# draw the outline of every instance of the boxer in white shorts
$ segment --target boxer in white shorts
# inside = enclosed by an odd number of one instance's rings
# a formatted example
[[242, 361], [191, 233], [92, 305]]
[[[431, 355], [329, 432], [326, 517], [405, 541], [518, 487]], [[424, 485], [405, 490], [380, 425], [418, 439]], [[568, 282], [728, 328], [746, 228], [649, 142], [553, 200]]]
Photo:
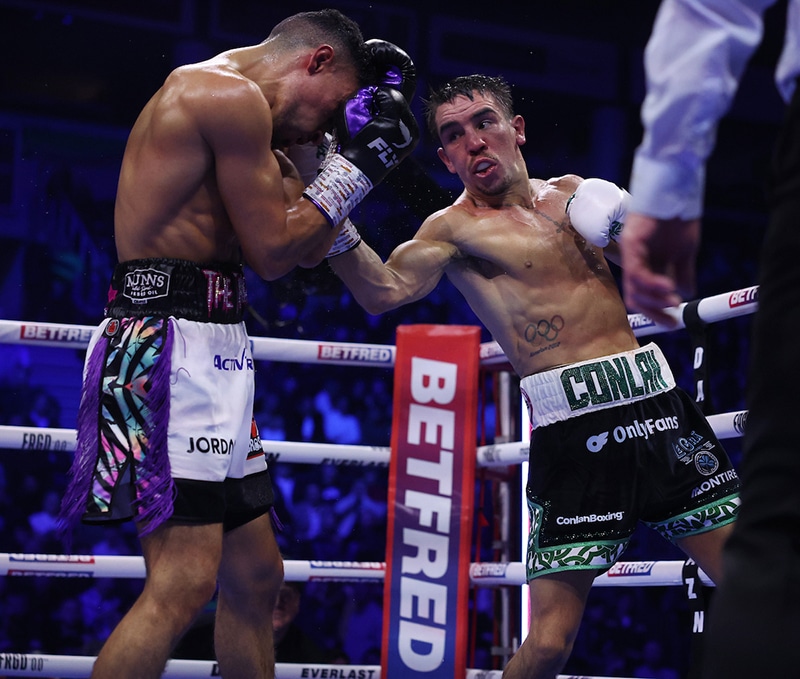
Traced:
[[73, 518], [89, 523], [135, 519], [142, 535], [150, 532], [168, 518], [187, 523], [221, 522], [228, 531], [270, 510], [273, 500], [272, 486], [253, 414], [254, 368], [249, 341], [241, 316], [247, 297], [240, 267], [205, 266], [178, 260], [150, 259], [130, 261], [118, 266], [113, 277], [106, 319], [95, 332], [88, 350], [80, 418], [98, 422], [96, 427], [81, 426], [71, 483], [65, 501]]

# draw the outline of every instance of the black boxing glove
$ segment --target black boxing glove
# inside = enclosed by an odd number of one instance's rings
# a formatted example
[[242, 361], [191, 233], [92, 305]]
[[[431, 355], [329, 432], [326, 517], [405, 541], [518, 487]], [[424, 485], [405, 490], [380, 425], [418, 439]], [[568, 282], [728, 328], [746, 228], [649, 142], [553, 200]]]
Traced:
[[419, 127], [406, 99], [398, 90], [388, 86], [364, 88], [348, 101], [339, 112], [336, 128], [336, 135], [340, 153], [350, 160], [376, 184], [383, 180], [388, 172], [397, 165], [413, 151], [419, 139]]
[[361, 89], [343, 106], [338, 115], [336, 134], [338, 145], [337, 152], [329, 154], [318, 177], [305, 189], [304, 196], [318, 207], [332, 226], [339, 224], [376, 184], [383, 180], [388, 173], [412, 152], [419, 140], [419, 128], [407, 102], [401, 93], [390, 86], [376, 87], [372, 86]]
[[371, 62], [375, 72], [373, 83], [377, 85], [385, 85], [398, 89], [409, 103], [412, 101], [416, 87], [416, 68], [410, 56], [402, 49], [390, 42], [378, 39], [372, 39], [365, 42], [371, 53]]

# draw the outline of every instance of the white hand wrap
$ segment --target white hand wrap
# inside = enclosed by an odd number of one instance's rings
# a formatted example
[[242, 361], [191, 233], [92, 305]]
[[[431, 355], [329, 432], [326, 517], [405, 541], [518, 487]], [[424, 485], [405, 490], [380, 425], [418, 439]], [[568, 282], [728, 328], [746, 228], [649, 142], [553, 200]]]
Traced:
[[300, 145], [293, 145], [288, 148], [287, 155], [296, 167], [305, 186], [311, 184], [317, 177], [332, 143], [333, 137], [330, 133], [326, 133], [322, 141], [318, 144], [309, 143]]
[[[326, 133], [319, 144], [310, 143], [290, 146], [288, 150], [288, 155], [296, 167], [306, 187], [314, 182], [325, 165], [329, 163], [335, 152], [334, 135]], [[347, 217], [342, 223], [340, 232], [334, 241], [326, 257], [332, 257], [348, 251], [356, 247], [362, 240], [355, 226]]]
[[351, 250], [360, 244], [362, 239], [354, 224], [350, 220], [348, 217], [342, 222], [341, 231], [334, 241], [329, 251], [326, 256], [327, 259]]
[[358, 203], [360, 203], [373, 187], [372, 183], [369, 179], [361, 170], [348, 160], [339, 154], [332, 154], [326, 164], [317, 177], [305, 190], [303, 195], [317, 206], [333, 227], [340, 223]]
[[589, 242], [598, 247], [605, 248], [611, 240], [616, 241], [623, 227], [631, 195], [625, 190], [608, 181], [596, 178], [588, 178], [581, 183], [567, 203], [566, 211], [575, 230]]

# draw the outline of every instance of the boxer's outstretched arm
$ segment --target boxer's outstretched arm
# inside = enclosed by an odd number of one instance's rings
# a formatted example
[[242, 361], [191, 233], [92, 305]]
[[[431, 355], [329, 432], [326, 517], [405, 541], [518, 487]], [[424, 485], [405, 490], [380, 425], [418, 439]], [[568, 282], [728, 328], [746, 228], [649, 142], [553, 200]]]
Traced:
[[359, 304], [369, 313], [378, 314], [423, 298], [435, 288], [444, 273], [447, 266], [457, 255], [456, 247], [450, 243], [422, 238], [418, 236], [398, 246], [384, 263], [374, 250], [363, 242], [351, 250], [328, 260], [332, 268], [350, 290]]

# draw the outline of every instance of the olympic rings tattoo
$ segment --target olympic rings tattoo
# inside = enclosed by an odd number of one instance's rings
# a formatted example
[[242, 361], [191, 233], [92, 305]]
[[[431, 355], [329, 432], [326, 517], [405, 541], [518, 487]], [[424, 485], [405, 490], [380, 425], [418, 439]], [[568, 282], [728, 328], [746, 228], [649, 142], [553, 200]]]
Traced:
[[536, 323], [529, 324], [525, 329], [525, 340], [532, 344], [540, 338], [547, 342], [551, 342], [557, 339], [560, 332], [564, 327], [564, 319], [559, 315], [555, 315], [549, 321], [544, 319], [540, 320]]

